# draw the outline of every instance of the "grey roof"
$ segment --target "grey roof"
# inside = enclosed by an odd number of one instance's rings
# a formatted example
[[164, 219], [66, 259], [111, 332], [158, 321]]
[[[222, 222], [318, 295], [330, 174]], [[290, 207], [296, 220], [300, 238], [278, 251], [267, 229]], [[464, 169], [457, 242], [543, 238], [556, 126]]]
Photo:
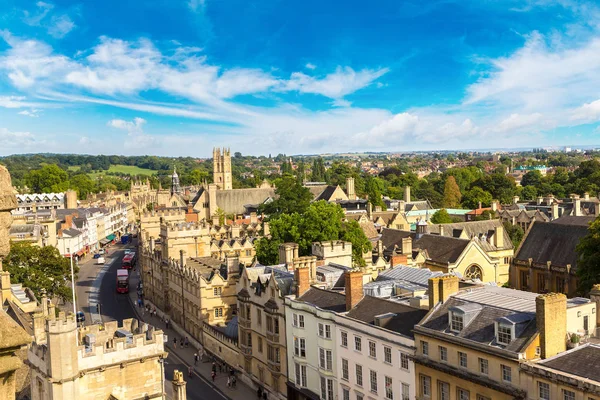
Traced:
[[237, 214], [244, 213], [245, 209], [244, 205], [249, 204], [260, 204], [270, 197], [275, 198], [275, 192], [273, 188], [250, 188], [248, 189], [218, 190], [216, 192], [216, 202], [218, 207], [222, 209], [225, 213], [230, 214], [232, 213]]
[[600, 364], [600, 346], [593, 344], [588, 344], [560, 354], [540, 362], [541, 365], [547, 367], [570, 374], [595, 381], [600, 383], [600, 368], [596, 367]]
[[536, 309], [536, 305], [535, 300], [538, 295], [537, 293], [528, 292], [500, 287], [486, 285], [458, 293], [453, 297], [466, 301], [494, 307], [501, 308], [516, 312], [531, 312], [535, 313]]
[[226, 336], [235, 339], [239, 338], [238, 337], [238, 318], [236, 314], [227, 324], [225, 328], [224, 333]]
[[333, 185], [329, 185], [313, 200], [317, 201], [321, 200], [330, 201], [331, 197], [337, 188], [337, 186]]
[[344, 312], [346, 309], [346, 298], [345, 294], [329, 290], [319, 289], [321, 288], [311, 287], [308, 291], [298, 298], [298, 300], [311, 304], [319, 308], [336, 312]]
[[498, 250], [493, 244], [493, 240], [490, 240], [495, 233], [496, 228], [502, 228], [503, 238], [503, 246], [499, 249], [512, 249], [513, 245], [510, 237], [504, 228], [500, 219], [491, 219], [493, 220], [475, 221], [454, 223], [439, 225], [433, 225], [429, 226], [429, 232], [439, 234], [441, 226], [444, 236], [445, 236], [458, 238], [465, 235], [467, 239], [474, 238], [478, 238], [482, 239], [485, 237], [486, 241], [481, 240], [480, 243], [486, 245], [491, 248], [488, 250]]
[[428, 259], [441, 263], [451, 263], [456, 262], [458, 258], [463, 252], [470, 242], [469, 240], [443, 236], [427, 234], [425, 234], [413, 243], [413, 248], [427, 251]]
[[415, 234], [414, 232], [406, 231], [395, 229], [384, 228], [382, 231], [381, 240], [384, 247], [388, 252], [391, 252], [395, 246], [401, 247], [402, 239], [407, 237], [414, 238]]
[[375, 322], [375, 317], [385, 314], [395, 314], [381, 326], [384, 328], [399, 333], [405, 336], [413, 338], [414, 335], [412, 331], [415, 325], [419, 323], [423, 317], [427, 314], [427, 310], [418, 309], [392, 301], [370, 296], [365, 296], [354, 308], [347, 313], [347, 317], [359, 320], [373, 325]]
[[35, 224], [31, 224], [15, 225], [14, 224], [10, 226], [9, 234], [11, 235], [18, 234], [31, 234], [31, 235], [35, 234], [36, 229], [36, 225]]
[[[557, 222], [535, 222], [527, 234], [518, 252], [514, 258], [518, 260], [525, 261], [531, 258], [535, 264], [545, 264], [549, 262], [556, 265], [565, 267], [570, 264], [574, 272], [577, 267], [577, 256], [576, 247], [580, 240], [588, 234], [588, 226], [580, 224], [581, 218], [574, 224], [568, 224], [568, 221]], [[561, 218], [555, 221], [559, 221], [563, 218]]]
[[428, 286], [428, 279], [436, 276], [440, 276], [444, 273], [437, 271], [431, 271], [426, 268], [419, 268], [399, 265], [397, 266], [386, 270], [380, 273], [374, 283], [382, 281], [393, 280], [402, 280], [421, 285]]
[[580, 226], [589, 227], [590, 223], [595, 220], [595, 216], [564, 216], [559, 218], [552, 221], [553, 224], [560, 224], [565, 225]]
[[65, 229], [61, 231], [65, 234], [72, 237], [75, 237], [81, 234], [82, 232], [78, 230], [74, 229]]

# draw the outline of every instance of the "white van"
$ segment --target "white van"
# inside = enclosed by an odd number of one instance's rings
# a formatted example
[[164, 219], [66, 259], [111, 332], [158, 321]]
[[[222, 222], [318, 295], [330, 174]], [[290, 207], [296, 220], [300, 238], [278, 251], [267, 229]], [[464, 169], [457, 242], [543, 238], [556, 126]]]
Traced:
[[99, 265], [103, 265], [105, 263], [105, 259], [104, 257], [100, 257], [96, 259], [96, 264]]

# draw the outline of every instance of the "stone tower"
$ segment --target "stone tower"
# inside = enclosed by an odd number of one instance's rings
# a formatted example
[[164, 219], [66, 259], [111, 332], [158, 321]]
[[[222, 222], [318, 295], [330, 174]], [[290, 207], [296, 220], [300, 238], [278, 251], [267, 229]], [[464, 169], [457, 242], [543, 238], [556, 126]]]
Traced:
[[230, 148], [224, 148], [222, 149], [218, 148], [213, 148], [213, 182], [217, 185], [218, 189], [225, 190], [232, 190], [232, 178], [231, 159]]
[[176, 167], [174, 167], [174, 171], [172, 175], [171, 191], [171, 195], [182, 192], [181, 191], [181, 188], [178, 175], [176, 171]]
[[65, 193], [65, 208], [68, 209], [76, 209], [78, 205], [77, 202], [77, 192], [73, 190], [67, 190]]

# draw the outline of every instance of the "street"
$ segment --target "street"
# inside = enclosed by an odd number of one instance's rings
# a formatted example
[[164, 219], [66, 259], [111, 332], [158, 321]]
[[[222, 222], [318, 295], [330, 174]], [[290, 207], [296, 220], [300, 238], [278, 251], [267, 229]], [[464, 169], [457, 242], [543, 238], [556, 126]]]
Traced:
[[[101, 306], [100, 310], [102, 322], [117, 320], [120, 325], [125, 318], [138, 318], [133, 309], [127, 294], [120, 294], [116, 292], [116, 272], [121, 266], [121, 262], [126, 248], [136, 249], [137, 241], [135, 238], [133, 243], [126, 246], [118, 244], [111, 247], [106, 258], [107, 263], [112, 260], [111, 266], [107, 266], [105, 273], [101, 273], [103, 266], [94, 264], [95, 260], [91, 259], [79, 265], [80, 269], [76, 286], [77, 308], [85, 313], [86, 318], [85, 325], [92, 324], [92, 316], [96, 311], [95, 307], [96, 297], [99, 297]], [[223, 400], [227, 398], [210, 386], [203, 377], [195, 373], [191, 380], [187, 375], [188, 368], [178, 356], [171, 352], [165, 363], [165, 387], [170, 386], [175, 368], [182, 371], [187, 382], [187, 398], [191, 400]], [[165, 351], [171, 350], [165, 345]], [[87, 300], [92, 298], [91, 305]], [[135, 291], [135, 286], [129, 289]], [[167, 389], [167, 393], [172, 392]]]

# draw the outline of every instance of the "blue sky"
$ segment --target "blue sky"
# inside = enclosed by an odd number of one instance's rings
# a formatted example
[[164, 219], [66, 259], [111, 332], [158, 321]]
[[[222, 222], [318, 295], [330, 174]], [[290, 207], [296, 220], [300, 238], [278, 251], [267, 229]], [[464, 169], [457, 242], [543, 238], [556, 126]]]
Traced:
[[213, 146], [227, 146], [244, 154], [305, 153], [551, 146], [600, 143], [600, 8], [594, 2], [535, 0], [322, 1], [242, 0], [164, 0], [44, 1], [0, 0], [0, 155], [35, 152], [107, 154], [147, 154], [208, 157]]

